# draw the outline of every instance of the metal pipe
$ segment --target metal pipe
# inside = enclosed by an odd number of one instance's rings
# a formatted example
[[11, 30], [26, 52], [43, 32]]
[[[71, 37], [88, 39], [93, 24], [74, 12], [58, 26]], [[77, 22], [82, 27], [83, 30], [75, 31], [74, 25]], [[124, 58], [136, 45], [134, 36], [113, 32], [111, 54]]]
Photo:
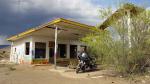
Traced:
[[54, 57], [54, 61], [55, 69], [57, 69], [56, 64], [57, 66], [57, 61], [56, 63], [57, 59], [56, 61], [57, 55], [57, 37], [58, 33], [57, 30], [58, 32], [58, 27], [56, 25], [55, 32], [55, 44]]

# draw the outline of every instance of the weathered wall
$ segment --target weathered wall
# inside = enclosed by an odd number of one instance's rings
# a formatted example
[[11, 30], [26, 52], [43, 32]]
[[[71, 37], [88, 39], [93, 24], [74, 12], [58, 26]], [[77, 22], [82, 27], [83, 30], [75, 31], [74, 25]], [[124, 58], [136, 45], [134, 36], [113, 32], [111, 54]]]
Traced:
[[[35, 35], [33, 36], [29, 36], [18, 40], [14, 42], [12, 42], [11, 52], [10, 57], [10, 61], [13, 62], [21, 64], [22, 63], [28, 63], [30, 64], [35, 57], [34, 54], [35, 56], [34, 52], [35, 54], [35, 42], [42, 42], [46, 43], [46, 59], [49, 60], [49, 41], [54, 41], [54, 38], [45, 36], [39, 36]], [[81, 43], [82, 42], [71, 40], [59, 40], [58, 38], [58, 44], [66, 44], [67, 46], [67, 58], [70, 58], [70, 45], [77, 45], [77, 51], [81, 50], [80, 49], [80, 45], [85, 45]], [[29, 55], [25, 55], [25, 44], [26, 42], [30, 42], [30, 53]], [[15, 50], [16, 47], [16, 52]]]
[[[49, 59], [49, 41], [54, 41], [54, 38], [50, 37], [42, 36], [34, 36], [31, 38], [33, 38], [33, 47], [35, 47], [34, 45], [36, 45], [34, 43], [37, 42], [45, 42], [46, 44], [46, 59]], [[59, 40], [59, 37], [58, 39], [58, 44], [66, 44], [67, 46], [67, 58], [70, 58], [70, 45], [78, 45], [77, 49], [79, 52], [80, 48], [80, 45], [84, 45], [84, 44], [78, 41], [70, 40]], [[34, 49], [35, 48], [33, 48], [33, 49]]]
[[33, 37], [29, 36], [24, 38], [14, 41], [16, 42], [12, 42], [11, 49], [10, 60], [11, 62], [20, 63], [18, 64], [23, 63], [31, 63], [32, 53], [32, 46], [30, 46], [30, 54], [29, 55], [25, 55], [25, 44], [26, 42], [30, 42], [30, 45], [32, 45], [32, 38]]

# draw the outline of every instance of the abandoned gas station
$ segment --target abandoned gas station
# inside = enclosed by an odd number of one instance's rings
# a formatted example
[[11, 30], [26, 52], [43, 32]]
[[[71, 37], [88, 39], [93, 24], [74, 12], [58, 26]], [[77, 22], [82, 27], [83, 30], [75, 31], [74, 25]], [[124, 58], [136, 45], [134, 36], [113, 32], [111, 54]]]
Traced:
[[79, 40], [87, 34], [90, 33], [92, 28], [96, 28], [94, 26], [90, 26], [85, 24], [81, 24], [81, 23], [69, 20], [62, 18], [58, 18], [47, 23], [31, 29], [9, 38], [7, 39], [12, 42], [11, 46], [11, 50], [10, 61], [15, 63], [22, 64], [41, 64], [56, 63], [56, 60], [68, 60], [74, 58], [76, 58], [77, 54], [77, 53], [80, 49], [80, 47], [86, 46]]

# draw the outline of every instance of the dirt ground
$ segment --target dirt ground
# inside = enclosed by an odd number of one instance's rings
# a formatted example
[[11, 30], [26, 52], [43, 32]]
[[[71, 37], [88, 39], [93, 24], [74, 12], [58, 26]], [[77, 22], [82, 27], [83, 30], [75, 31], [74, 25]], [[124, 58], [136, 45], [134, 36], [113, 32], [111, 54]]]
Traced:
[[[143, 80], [130, 81], [126, 79], [117, 77], [105, 77], [101, 76], [93, 77], [86, 77], [80, 78], [81, 75], [85, 75], [85, 73], [76, 74], [76, 78], [72, 78], [71, 76], [76, 73], [74, 71], [63, 73], [65, 72], [61, 72], [53, 71], [53, 67], [51, 66], [40, 66], [22, 65], [10, 65], [0, 64], [0, 84], [150, 84], [149, 76], [148, 76]], [[70, 74], [70, 77], [68, 76], [63, 75], [60, 73], [66, 74]], [[86, 74], [87, 75], [90, 72], [86, 73]]]

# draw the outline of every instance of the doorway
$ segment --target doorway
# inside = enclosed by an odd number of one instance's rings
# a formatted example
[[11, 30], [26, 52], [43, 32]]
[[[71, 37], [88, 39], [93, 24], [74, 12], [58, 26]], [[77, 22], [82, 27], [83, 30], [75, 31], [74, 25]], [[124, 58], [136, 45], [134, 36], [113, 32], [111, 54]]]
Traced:
[[76, 58], [77, 56], [77, 45], [70, 45], [70, 58]]
[[[60, 58], [66, 58], [67, 48], [66, 44], [58, 44], [57, 53], [57, 59]], [[54, 48], [55, 50], [54, 45], [56, 43], [53, 42], [49, 42], [49, 62], [52, 63], [54, 62]]]
[[54, 60], [54, 50], [55, 42], [51, 41], [49, 41], [49, 62], [52, 63], [54, 62], [53, 58]]
[[66, 45], [67, 44], [58, 44], [58, 56], [61, 58], [66, 58], [66, 53], [67, 49], [65, 48], [67, 48]]

